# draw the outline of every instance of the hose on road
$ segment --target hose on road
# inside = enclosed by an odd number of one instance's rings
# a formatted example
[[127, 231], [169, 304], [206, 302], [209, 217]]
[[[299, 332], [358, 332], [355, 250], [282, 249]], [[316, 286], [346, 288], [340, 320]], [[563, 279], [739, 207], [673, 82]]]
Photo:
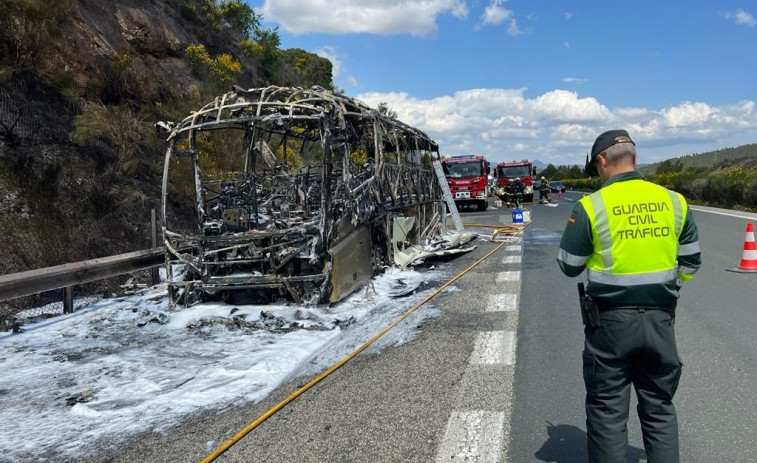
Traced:
[[[397, 325], [412, 313], [429, 301], [480, 263], [500, 249], [508, 241], [502, 241], [499, 245], [469, 266], [463, 271], [445, 283], [397, 318], [389, 325], [383, 329], [351, 353], [267, 411], [207, 456], [201, 463], [208, 463], [212, 462], [236, 443], [274, 414], [352, 359]], [[480, 227], [505, 227], [493, 225], [474, 225]]]

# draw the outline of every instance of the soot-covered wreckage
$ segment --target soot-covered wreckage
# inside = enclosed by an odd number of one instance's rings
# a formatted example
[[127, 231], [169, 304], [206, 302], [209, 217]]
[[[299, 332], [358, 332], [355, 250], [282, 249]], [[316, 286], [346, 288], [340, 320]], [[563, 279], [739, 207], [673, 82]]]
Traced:
[[[406, 265], [424, 251], [451, 247], [444, 226], [445, 211], [441, 189], [431, 162], [439, 160], [439, 146], [420, 130], [385, 115], [354, 99], [319, 88], [268, 87], [227, 92], [171, 128], [165, 160], [161, 221], [167, 254], [169, 292], [174, 300], [187, 303], [216, 296], [253, 295], [259, 302], [283, 297], [297, 302], [312, 303], [336, 302], [355, 290], [388, 264]], [[182, 200], [191, 202], [198, 225], [190, 228], [173, 223], [165, 204], [177, 204]]]

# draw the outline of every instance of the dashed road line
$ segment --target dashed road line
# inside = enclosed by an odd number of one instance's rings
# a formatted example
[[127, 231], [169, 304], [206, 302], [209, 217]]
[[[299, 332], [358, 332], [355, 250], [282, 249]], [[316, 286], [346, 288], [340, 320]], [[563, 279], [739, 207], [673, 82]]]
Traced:
[[500, 262], [502, 264], [507, 264], [520, 263], [521, 261], [521, 256], [519, 255], [510, 255], [502, 258]]
[[514, 365], [515, 359], [516, 333], [512, 331], [488, 331], [479, 333], [474, 343], [474, 348], [470, 357], [469, 364], [474, 365]]
[[[503, 312], [508, 330], [479, 332], [474, 341], [474, 346], [469, 359], [469, 364], [455, 394], [457, 403], [462, 403], [461, 399], [471, 392], [462, 386], [471, 380], [478, 381], [495, 372], [491, 368], [505, 368], [507, 379], [496, 384], [486, 384], [498, 388], [511, 389], [514, 378], [514, 366], [516, 362], [518, 309], [521, 275], [520, 269], [516, 271], [501, 271], [496, 274], [496, 283], [508, 283], [497, 288], [509, 292], [490, 294], [485, 311], [492, 313]], [[508, 442], [510, 438], [510, 415], [512, 411], [512, 396], [508, 394], [502, 402], [494, 405], [499, 410], [453, 410], [436, 454], [436, 462], [454, 462], [506, 463]], [[522, 245], [507, 245], [504, 249], [507, 254], [501, 259], [500, 264], [521, 264]], [[489, 372], [481, 377], [483, 371]]]
[[488, 463], [500, 461], [502, 443], [504, 436], [503, 424], [505, 420], [505, 412], [496, 412], [482, 410], [453, 412], [448, 424], [436, 458], [437, 463], [458, 461]]
[[502, 283], [510, 281], [520, 281], [521, 271], [504, 271], [502, 272], [498, 272], [496, 276], [496, 283]]
[[489, 302], [486, 308], [486, 312], [508, 312], [517, 310], [517, 302], [518, 294], [512, 293], [503, 293], [501, 294], [495, 294], [489, 295]]

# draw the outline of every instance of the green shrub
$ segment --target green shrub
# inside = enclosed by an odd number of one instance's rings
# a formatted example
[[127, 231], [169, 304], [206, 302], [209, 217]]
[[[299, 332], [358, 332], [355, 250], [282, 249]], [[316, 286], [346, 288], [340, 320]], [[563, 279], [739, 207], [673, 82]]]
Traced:
[[6, 57], [15, 67], [34, 67], [41, 53], [48, 49], [54, 44], [54, 40], [59, 34], [58, 24], [73, 11], [75, 0], [58, 0], [54, 1], [40, 0], [4, 0], [0, 13], [0, 49], [5, 48], [8, 52]]
[[602, 183], [598, 177], [593, 177], [591, 178], [567, 179], [563, 179], [562, 181], [568, 189], [576, 190], [581, 191], [594, 191], [600, 188]]
[[291, 86], [293, 85], [307, 87], [317, 85], [329, 89], [333, 89], [332, 74], [332, 63], [327, 59], [305, 51], [301, 49], [293, 48], [294, 49], [281, 50], [278, 55], [275, 68], [275, 72], [272, 80], [275, 84], [285, 86]]
[[221, 54], [213, 58], [207, 52], [204, 45], [200, 44], [190, 44], [185, 50], [186, 55], [190, 62], [192, 70], [201, 77], [211, 78], [216, 83], [220, 86], [225, 86], [230, 83], [233, 79], [241, 70], [241, 63], [228, 54]]
[[242, 34], [245, 38], [249, 38], [254, 31], [258, 29], [260, 18], [248, 4], [239, 0], [222, 0], [218, 7], [221, 19], [228, 27]]
[[143, 147], [156, 144], [155, 134], [150, 125], [140, 112], [136, 112], [126, 105], [108, 106], [97, 103], [86, 103], [81, 113], [74, 119], [74, 129], [71, 136], [72, 141], [80, 146], [95, 139], [100, 139], [113, 146], [119, 167], [128, 161], [137, 157], [141, 154]]
[[[752, 211], [757, 210], [757, 169], [745, 168], [734, 168], [726, 171], [714, 173], [705, 172], [703, 168], [688, 168], [682, 171], [662, 169], [664, 173], [644, 176], [646, 180], [682, 194], [691, 203], [741, 210]], [[583, 191], [596, 191], [602, 186], [599, 177], [589, 179], [564, 179], [563, 182], [568, 188]]]
[[219, 29], [223, 27], [236, 31], [246, 38], [250, 37], [259, 26], [260, 17], [246, 2], [239, 0], [221, 0], [219, 4], [218, 0], [173, 0], [169, 2], [177, 9], [182, 17], [191, 21], [196, 21], [201, 18], [205, 19], [210, 27], [214, 29]]

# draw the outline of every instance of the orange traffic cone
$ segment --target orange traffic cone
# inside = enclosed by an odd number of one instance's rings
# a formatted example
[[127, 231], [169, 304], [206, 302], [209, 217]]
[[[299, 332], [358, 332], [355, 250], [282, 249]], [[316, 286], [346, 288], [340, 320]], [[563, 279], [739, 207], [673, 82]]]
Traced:
[[743, 250], [743, 255], [739, 266], [726, 270], [742, 273], [750, 273], [757, 272], [757, 246], [755, 242], [754, 230], [751, 222], [747, 223], [745, 242]]
[[562, 189], [558, 190], [558, 199], [562, 199], [562, 190], [560, 190]]

